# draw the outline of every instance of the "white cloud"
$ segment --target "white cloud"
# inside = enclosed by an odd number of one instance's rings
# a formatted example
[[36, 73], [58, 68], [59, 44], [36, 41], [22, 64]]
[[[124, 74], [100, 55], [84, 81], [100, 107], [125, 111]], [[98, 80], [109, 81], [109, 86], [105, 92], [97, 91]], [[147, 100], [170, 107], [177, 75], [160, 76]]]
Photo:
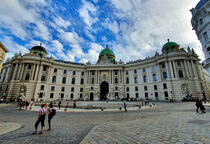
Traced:
[[97, 8], [91, 3], [84, 0], [83, 0], [83, 4], [81, 8], [80, 8], [78, 12], [79, 12], [80, 16], [81, 17], [82, 17], [84, 22], [86, 23], [89, 28], [91, 28], [92, 24], [98, 21], [98, 18], [96, 17], [97, 13]]
[[116, 34], [117, 33], [119, 32], [119, 27], [117, 22], [115, 21], [112, 22], [108, 17], [103, 24], [102, 22], [102, 25], [107, 28], [111, 31]]
[[83, 39], [80, 37], [79, 37], [77, 33], [73, 31], [74, 32], [65, 32], [62, 30], [60, 30], [58, 37], [64, 41], [68, 43], [75, 44], [80, 44], [78, 43], [83, 42]]
[[[3, 0], [1, 1], [0, 10], [0, 17], [1, 17], [0, 21], [0, 25], [4, 25], [12, 34], [24, 40], [32, 37], [29, 30], [27, 29], [33, 27], [30, 25], [34, 24], [35, 29], [34, 34], [39, 37], [44, 39], [45, 40], [50, 39], [50, 35], [48, 31], [48, 28], [44, 25], [42, 20], [40, 18], [40, 14], [33, 10], [25, 6], [28, 4], [26, 1], [10, 0]], [[45, 1], [44, 0], [40, 0], [35, 3], [32, 4], [34, 4], [43, 5], [41, 4], [45, 5]]]
[[54, 26], [52, 27], [56, 29], [59, 28], [65, 28], [65, 29], [72, 24], [67, 20], [64, 20], [62, 17], [58, 16], [57, 17], [53, 17], [53, 21], [55, 22], [51, 22], [51, 26]]
[[116, 35], [117, 41], [112, 43], [114, 51], [121, 54], [117, 54], [117, 58], [124, 59], [123, 57], [126, 55], [126, 61], [145, 58], [145, 57], [154, 55], [155, 51], [161, 51], [162, 47], [167, 41], [168, 37], [172, 41], [174, 41], [181, 45], [189, 44], [190, 47], [194, 47], [199, 56], [202, 58], [200, 50], [198, 46], [200, 45], [197, 39], [194, 31], [192, 31], [190, 20], [191, 18], [191, 14], [189, 10], [197, 3], [190, 0], [181, 1], [183, 0], [159, 0], [161, 1], [153, 0], [146, 0], [148, 1], [138, 0], [133, 1], [131, 0], [110, 0], [115, 10], [114, 11], [113, 15], [120, 19], [125, 20], [119, 24], [119, 32], [121, 33]]

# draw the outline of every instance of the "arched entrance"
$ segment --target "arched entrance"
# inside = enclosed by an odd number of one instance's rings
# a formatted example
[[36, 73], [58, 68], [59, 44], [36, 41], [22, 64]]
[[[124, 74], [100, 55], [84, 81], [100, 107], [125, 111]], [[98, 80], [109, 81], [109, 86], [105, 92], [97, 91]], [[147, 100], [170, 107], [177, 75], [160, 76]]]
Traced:
[[109, 84], [105, 81], [103, 81], [100, 86], [100, 100], [103, 100], [101, 101], [106, 100], [107, 97], [106, 97], [109, 92]]

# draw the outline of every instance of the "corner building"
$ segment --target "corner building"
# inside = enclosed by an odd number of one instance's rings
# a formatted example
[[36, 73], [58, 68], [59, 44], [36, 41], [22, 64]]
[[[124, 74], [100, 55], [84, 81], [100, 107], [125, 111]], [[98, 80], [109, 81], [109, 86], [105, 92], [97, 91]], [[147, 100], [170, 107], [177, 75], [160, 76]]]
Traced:
[[171, 99], [178, 101], [181, 100], [184, 94], [191, 93], [193, 97], [204, 96], [208, 96], [208, 87], [204, 88], [205, 81], [202, 71], [202, 66], [199, 62], [198, 56], [194, 52], [194, 50], [189, 48], [185, 50], [176, 43], [168, 41], [162, 48], [162, 54], [157, 53], [152, 57], [147, 57], [146, 59], [133, 61], [127, 63], [121, 62], [123, 61], [116, 62], [114, 52], [107, 47], [100, 52], [98, 60], [96, 64], [92, 64], [89, 62], [85, 64], [70, 62], [68, 61], [56, 60], [52, 57], [48, 58], [46, 49], [41, 46], [36, 46], [31, 49], [29, 54], [21, 55], [23, 54], [16, 55], [11, 59], [5, 62], [1, 73], [0, 86], [1, 89], [0, 94], [6, 94], [8, 100], [14, 100], [17, 94], [24, 94], [28, 100], [33, 98], [37, 101], [52, 101], [60, 99], [65, 100], [71, 100], [75, 99], [80, 100], [102, 101], [108, 98], [112, 100], [119, 100], [122, 98], [130, 98], [143, 99], [147, 98], [155, 100], [162, 100], [167, 101]]

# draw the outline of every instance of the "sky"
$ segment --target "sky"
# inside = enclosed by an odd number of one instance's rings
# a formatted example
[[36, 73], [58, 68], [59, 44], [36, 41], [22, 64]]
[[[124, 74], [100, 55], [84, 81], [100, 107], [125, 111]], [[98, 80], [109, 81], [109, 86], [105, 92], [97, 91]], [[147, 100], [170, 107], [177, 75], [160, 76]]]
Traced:
[[162, 46], [166, 43], [168, 39], [179, 44], [181, 48], [193, 48], [201, 60], [205, 60], [201, 49], [201, 45], [191, 25], [191, 14], [190, 9], [196, 6], [199, 0], [29, 0], [1, 0], [0, 9], [0, 40], [10, 52], [6, 54], [6, 58], [10, 58], [20, 51], [24, 54], [29, 52], [29, 49], [41, 43], [46, 48], [48, 58], [52, 55], [55, 59], [85, 63], [89, 61], [93, 64], [97, 61], [100, 52], [107, 45], [114, 51], [117, 61], [121, 60], [126, 62], [144, 58], [154, 56], [156, 51], [161, 53]]

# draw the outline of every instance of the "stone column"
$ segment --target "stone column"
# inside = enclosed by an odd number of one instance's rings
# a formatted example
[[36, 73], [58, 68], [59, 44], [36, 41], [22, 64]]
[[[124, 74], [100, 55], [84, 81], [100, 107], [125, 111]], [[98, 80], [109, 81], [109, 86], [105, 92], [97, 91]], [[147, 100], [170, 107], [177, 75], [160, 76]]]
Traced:
[[20, 78], [20, 74], [22, 69], [22, 65], [24, 64], [21, 63], [19, 68], [17, 76], [17, 80], [21, 79]]
[[195, 74], [196, 72], [193, 66], [193, 61], [191, 60], [189, 61], [192, 72], [192, 77], [195, 77]]
[[169, 65], [172, 76], [171, 79], [175, 78], [174, 72], [172, 66], [172, 61], [169, 61]]
[[174, 69], [175, 78], [178, 78], [177, 72], [176, 65], [175, 61], [172, 61]]
[[41, 63], [38, 75], [38, 81], [41, 81], [42, 72], [43, 66]]
[[50, 82], [51, 70], [52, 69], [50, 65], [48, 68], [47, 75], [47, 80], [45, 81]]
[[40, 66], [41, 65], [37, 64], [36, 69], [35, 76], [34, 80], [37, 81], [38, 73]]
[[15, 80], [15, 78], [17, 70], [18, 64], [16, 63], [14, 71], [12, 76], [12, 80]]
[[34, 63], [33, 66], [31, 76], [30, 80], [33, 80], [35, 68], [36, 65]]
[[172, 76], [172, 72], [170, 72], [169, 65], [168, 61], [166, 61], [166, 69], [168, 77], [168, 79], [172, 79], [173, 75]]
[[[158, 62], [157, 67], [157, 81], [160, 80], [161, 82], [161, 75], [160, 66]], [[140, 76], [143, 77], [143, 75]], [[143, 81], [142, 80], [142, 82], [143, 82]]]
[[[184, 68], [183, 75], [185, 78], [186, 76], [186, 70]], [[181, 66], [185, 67], [184, 66], [184, 62], [182, 61], [181, 61]]]
[[24, 70], [25, 68], [25, 64], [22, 64], [22, 67], [19, 79], [22, 80], [23, 80]]
[[6, 68], [4, 68], [2, 69], [1, 78], [1, 82], [3, 82], [4, 77]]
[[193, 60], [191, 60], [191, 62], [194, 74], [195, 77], [198, 77], [197, 70], [195, 66], [196, 65], [196, 61], [194, 65]]
[[100, 84], [100, 71], [98, 69], [98, 84]]
[[187, 65], [189, 72], [189, 76], [192, 77], [193, 76], [192, 73], [192, 69], [191, 69], [189, 61], [187, 59]]
[[187, 65], [186, 60], [184, 60], [184, 68], [186, 72], [187, 77], [189, 77], [189, 73]]

